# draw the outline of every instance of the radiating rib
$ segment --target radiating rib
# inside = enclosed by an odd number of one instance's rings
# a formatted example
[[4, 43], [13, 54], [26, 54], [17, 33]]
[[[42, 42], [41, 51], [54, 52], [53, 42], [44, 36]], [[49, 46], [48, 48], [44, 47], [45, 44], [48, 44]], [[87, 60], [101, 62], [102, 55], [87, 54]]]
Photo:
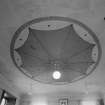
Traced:
[[68, 33], [68, 35], [67, 35], [65, 40], [63, 44], [61, 55], [61, 57], [65, 59], [69, 57], [69, 58], [73, 56], [74, 56], [80, 52], [85, 50], [87, 48], [92, 45], [93, 44], [91, 44], [88, 42], [84, 40], [78, 35], [74, 29], [73, 25], [71, 25], [71, 27]]
[[92, 50], [95, 45], [94, 44], [90, 44], [88, 47], [78, 52], [73, 54], [73, 55], [69, 57], [70, 59], [74, 57], [79, 55], [79, 54], [83, 53], [90, 48], [91, 49], [91, 53], [90, 54], [92, 53]]
[[70, 71], [68, 70], [72, 71], [71, 70], [79, 72], [83, 74], [87, 74], [86, 73], [89, 67], [90, 66], [95, 63], [93, 62], [84, 62], [82, 63], [71, 63], [64, 66], [63, 68], [64, 72], [66, 70]]
[[29, 29], [33, 34], [34, 38], [39, 42], [44, 51], [48, 54], [49, 58], [53, 58], [53, 57], [45, 47], [42, 43], [37, 36], [37, 34], [36, 36], [34, 31], [33, 33], [33, 29], [29, 28]]

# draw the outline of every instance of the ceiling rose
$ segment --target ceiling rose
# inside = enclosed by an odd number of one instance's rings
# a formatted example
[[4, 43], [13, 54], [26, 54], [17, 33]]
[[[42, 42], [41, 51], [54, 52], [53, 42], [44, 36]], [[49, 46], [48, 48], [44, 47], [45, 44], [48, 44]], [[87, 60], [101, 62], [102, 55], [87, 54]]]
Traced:
[[79, 80], [87, 76], [94, 71], [94, 70], [98, 64], [101, 56], [101, 49], [99, 41], [94, 32], [88, 27], [84, 24], [76, 20], [70, 18], [64, 17], [53, 16], [49, 17], [43, 17], [35, 19], [24, 24], [16, 31], [11, 41], [10, 51], [11, 57], [13, 61], [17, 68], [27, 76], [33, 79], [34, 80], [44, 83], [56, 84], [60, 84], [71, 83], [77, 80]]

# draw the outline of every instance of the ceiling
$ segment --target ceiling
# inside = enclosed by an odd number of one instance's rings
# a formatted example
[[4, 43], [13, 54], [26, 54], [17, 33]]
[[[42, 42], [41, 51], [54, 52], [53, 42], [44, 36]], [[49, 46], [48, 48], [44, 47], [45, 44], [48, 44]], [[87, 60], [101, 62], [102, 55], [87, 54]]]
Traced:
[[[19, 94], [24, 93], [38, 93], [36, 94], [43, 93], [50, 93], [58, 91], [64, 91], [75, 92], [73, 91], [86, 93], [87, 92], [95, 92], [99, 91], [104, 93], [105, 91], [105, 75], [104, 77], [105, 71], [105, 45], [104, 47], [105, 41], [104, 43], [105, 37], [105, 21], [104, 19], [105, 15], [105, 0], [0, 0], [0, 27], [0, 68], [0, 72], [7, 80], [10, 86], [10, 83]], [[37, 17], [44, 17], [46, 16], [61, 16], [68, 17], [79, 20], [91, 28], [96, 34], [100, 41], [100, 42], [102, 49], [102, 55], [101, 60], [98, 66], [94, 72], [86, 78], [76, 82], [65, 85], [52, 85], [40, 83], [32, 80], [19, 71], [15, 66], [10, 56], [10, 43], [13, 36], [15, 32], [20, 26], [26, 22], [36, 18]]]

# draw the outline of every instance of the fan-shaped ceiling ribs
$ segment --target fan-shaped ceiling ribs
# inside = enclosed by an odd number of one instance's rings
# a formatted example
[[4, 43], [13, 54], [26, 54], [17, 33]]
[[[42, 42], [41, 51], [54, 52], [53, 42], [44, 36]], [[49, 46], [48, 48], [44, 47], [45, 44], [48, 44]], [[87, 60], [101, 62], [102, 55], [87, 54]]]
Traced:
[[[63, 72], [67, 72], [68, 76], [71, 76], [71, 72], [73, 74], [72, 77], [74, 78], [68, 77], [68, 78], [71, 82], [75, 77], [76, 79], [75, 75], [79, 76], [82, 75], [86, 75], [87, 70], [89, 66], [95, 63], [92, 58], [92, 51], [95, 45], [86, 41], [78, 35], [73, 26], [73, 24], [70, 25], [61, 29], [53, 30], [40, 30], [32, 29], [31, 27], [27, 30], [29, 30], [29, 34], [27, 39], [22, 46], [14, 50], [20, 55], [20, 56], [22, 60], [22, 65], [21, 67], [28, 71], [33, 77], [36, 77], [42, 75], [43, 73], [47, 73], [47, 74], [54, 71], [56, 62], [57, 60], [59, 65], [57, 69], [58, 69]], [[79, 75], [76, 74], [80, 73], [79, 74]]]

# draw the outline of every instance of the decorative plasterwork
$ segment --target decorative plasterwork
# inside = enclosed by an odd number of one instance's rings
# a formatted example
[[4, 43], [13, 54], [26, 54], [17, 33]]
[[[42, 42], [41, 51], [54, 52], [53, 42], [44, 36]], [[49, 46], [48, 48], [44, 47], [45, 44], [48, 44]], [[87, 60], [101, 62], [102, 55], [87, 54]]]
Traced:
[[[96, 36], [94, 32], [85, 25], [82, 23], [76, 20], [70, 18], [64, 17], [52, 16], [50, 17], [44, 17], [35, 19], [24, 24], [16, 31], [12, 39], [10, 51], [12, 59], [17, 68], [21, 71], [26, 75], [34, 80], [36, 80], [45, 83], [55, 84], [59, 84], [70, 83], [83, 78], [87, 76], [95, 69], [99, 62], [101, 55], [101, 49], [98, 38]], [[62, 75], [60, 79], [56, 80], [52, 77], [52, 73], [56, 70], [60, 71]], [[62, 25], [60, 23], [61, 21]]]

